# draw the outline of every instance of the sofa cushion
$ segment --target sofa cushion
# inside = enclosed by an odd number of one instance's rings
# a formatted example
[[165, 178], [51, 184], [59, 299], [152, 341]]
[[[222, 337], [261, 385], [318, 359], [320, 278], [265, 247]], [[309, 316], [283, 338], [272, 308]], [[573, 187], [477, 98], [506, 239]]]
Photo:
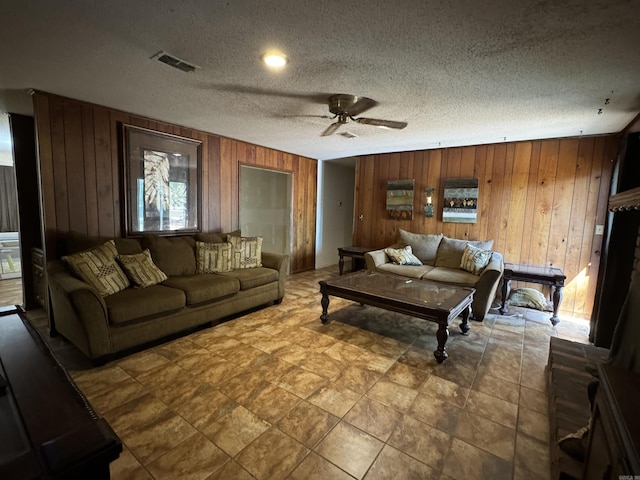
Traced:
[[442, 234], [416, 234], [400, 229], [398, 230], [397, 243], [404, 245], [411, 245], [413, 252], [413, 254], [425, 264], [434, 265], [438, 248], [439, 245], [443, 236]]
[[393, 262], [398, 265], [407, 265], [418, 266], [423, 264], [412, 252], [412, 247], [409, 245], [398, 249], [388, 247], [384, 251]]
[[131, 255], [118, 255], [117, 260], [133, 285], [137, 288], [145, 288], [165, 281], [168, 277], [153, 263], [149, 249], [145, 249], [143, 252]]
[[435, 263], [435, 267], [445, 267], [459, 270], [463, 253], [466, 246], [468, 244], [484, 250], [491, 250], [493, 245], [493, 240], [483, 241], [473, 241], [453, 239], [445, 236], [444, 235], [438, 248]]
[[114, 240], [110, 240], [102, 245], [89, 250], [62, 257], [62, 261], [81, 279], [96, 289], [102, 297], [114, 294], [128, 287], [130, 285], [128, 278], [116, 262], [117, 251]]
[[186, 294], [186, 305], [193, 305], [216, 300], [222, 298], [235, 294], [240, 290], [240, 281], [236, 278], [228, 277], [218, 274], [196, 274], [170, 277], [164, 282], [164, 285], [181, 290]]
[[232, 269], [241, 269], [261, 267], [261, 255], [263, 239], [261, 236], [253, 237], [240, 237], [229, 235], [226, 240], [232, 244], [232, 256], [231, 265]]
[[196, 241], [196, 273], [207, 273], [226, 272], [231, 271], [232, 244], [227, 242], [221, 243], [209, 243]]
[[492, 250], [484, 250], [473, 246], [467, 243], [464, 250], [461, 261], [460, 266], [461, 269], [467, 271], [476, 275], [480, 275], [491, 259], [492, 254]]
[[185, 307], [185, 295], [183, 291], [157, 284], [143, 289], [137, 289], [129, 288], [105, 298], [105, 302], [108, 314], [109, 322], [113, 324], [119, 325], [138, 320], [140, 320], [173, 312]]
[[181, 275], [191, 275], [196, 273], [195, 244], [194, 238], [190, 236], [162, 237], [155, 235], [145, 235], [142, 240], [143, 247], [149, 249], [154, 263], [169, 277]]
[[413, 278], [421, 278], [430, 271], [435, 267], [427, 265], [415, 266], [403, 265], [399, 265], [392, 263], [385, 263], [377, 267], [377, 270]]
[[227, 242], [227, 236], [232, 236], [241, 237], [241, 230], [237, 230], [228, 233], [220, 232], [198, 233], [195, 236], [195, 240], [207, 243], [222, 243]]
[[220, 273], [221, 276], [226, 276], [237, 279], [240, 283], [240, 289], [244, 291], [263, 285], [278, 281], [279, 278], [278, 271], [270, 268], [258, 267], [256, 268], [234, 270], [230, 272]]
[[90, 249], [94, 247], [102, 245], [110, 240], [114, 240], [118, 253], [125, 255], [139, 253], [143, 250], [139, 240], [135, 239], [127, 238], [95, 236], [88, 235], [71, 231], [65, 234], [65, 245], [67, 253], [70, 254]]
[[452, 269], [444, 267], [435, 267], [425, 274], [421, 279], [456, 285], [459, 286], [475, 287], [480, 277], [465, 271], [458, 269], [459, 268]]

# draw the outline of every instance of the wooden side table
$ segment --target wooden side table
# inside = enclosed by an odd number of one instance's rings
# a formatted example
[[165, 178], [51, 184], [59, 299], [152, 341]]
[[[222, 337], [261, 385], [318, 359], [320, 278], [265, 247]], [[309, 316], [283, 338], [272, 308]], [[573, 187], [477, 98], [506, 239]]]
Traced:
[[364, 268], [364, 254], [375, 249], [371, 248], [353, 246], [346, 247], [338, 247], [339, 261], [339, 274], [342, 275], [343, 273], [344, 261], [344, 257], [348, 257], [352, 258], [352, 271], [356, 271]]
[[499, 311], [502, 315], [507, 311], [505, 303], [510, 291], [510, 280], [524, 281], [538, 284], [549, 285], [553, 288], [553, 314], [550, 320], [555, 327], [559, 322], [558, 312], [562, 299], [562, 290], [566, 277], [561, 269], [553, 267], [530, 266], [505, 262], [504, 266], [502, 292], [502, 304]]

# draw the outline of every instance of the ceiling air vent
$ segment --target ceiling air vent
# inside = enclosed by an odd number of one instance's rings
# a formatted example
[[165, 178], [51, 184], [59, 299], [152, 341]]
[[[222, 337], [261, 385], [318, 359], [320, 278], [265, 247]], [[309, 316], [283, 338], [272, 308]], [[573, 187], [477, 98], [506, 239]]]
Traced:
[[197, 68], [201, 68], [193, 64], [189, 63], [163, 51], [161, 51], [151, 58], [157, 58], [158, 62], [159, 61], [173, 67], [185, 72], [193, 72]]

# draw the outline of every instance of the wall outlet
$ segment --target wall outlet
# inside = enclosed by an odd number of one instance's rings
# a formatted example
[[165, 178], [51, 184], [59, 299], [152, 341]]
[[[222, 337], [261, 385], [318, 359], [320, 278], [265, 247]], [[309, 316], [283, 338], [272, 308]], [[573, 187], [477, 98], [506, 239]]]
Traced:
[[595, 234], [598, 235], [603, 235], [604, 233], [604, 225], [596, 225], [595, 230]]

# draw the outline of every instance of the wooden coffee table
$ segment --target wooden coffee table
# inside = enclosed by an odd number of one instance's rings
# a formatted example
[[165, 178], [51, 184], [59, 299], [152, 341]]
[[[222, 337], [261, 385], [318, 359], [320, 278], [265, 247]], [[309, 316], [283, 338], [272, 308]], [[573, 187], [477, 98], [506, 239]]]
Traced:
[[470, 329], [468, 319], [475, 289], [455, 286], [394, 275], [363, 270], [351, 274], [320, 282], [321, 302], [323, 311], [320, 320], [325, 324], [329, 322], [328, 308], [330, 295], [427, 320], [439, 324], [436, 336], [439, 345], [433, 354], [440, 364], [448, 357], [445, 346], [449, 336], [449, 323], [461, 314], [462, 320], [460, 327], [463, 334], [467, 334]]

